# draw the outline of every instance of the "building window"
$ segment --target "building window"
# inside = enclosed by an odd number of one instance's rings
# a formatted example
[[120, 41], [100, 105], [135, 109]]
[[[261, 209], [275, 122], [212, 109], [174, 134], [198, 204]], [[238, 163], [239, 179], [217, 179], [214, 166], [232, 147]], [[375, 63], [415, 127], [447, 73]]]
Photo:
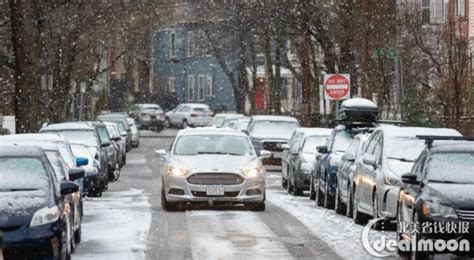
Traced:
[[464, 16], [465, 14], [465, 0], [456, 0], [456, 15], [459, 16]]
[[204, 75], [199, 75], [198, 78], [198, 101], [204, 101], [205, 99], [205, 79]]
[[174, 77], [169, 77], [168, 82], [168, 92], [171, 93], [176, 93], [176, 78]]
[[188, 57], [193, 57], [195, 54], [195, 45], [194, 36], [193, 32], [188, 32], [187, 39], [187, 49]]
[[208, 75], [206, 76], [205, 93], [207, 97], [211, 97], [213, 92], [212, 75]]
[[177, 50], [176, 34], [175, 32], [171, 32], [170, 35], [170, 57], [172, 58], [176, 58]]
[[444, 22], [448, 22], [449, 18], [449, 0], [443, 0], [443, 18]]
[[194, 76], [190, 75], [192, 76], [188, 76], [188, 101], [194, 101], [195, 97], [195, 87]]
[[424, 24], [429, 24], [431, 21], [431, 8], [430, 10], [431, 1], [429, 0], [422, 0], [421, 10], [422, 22]]

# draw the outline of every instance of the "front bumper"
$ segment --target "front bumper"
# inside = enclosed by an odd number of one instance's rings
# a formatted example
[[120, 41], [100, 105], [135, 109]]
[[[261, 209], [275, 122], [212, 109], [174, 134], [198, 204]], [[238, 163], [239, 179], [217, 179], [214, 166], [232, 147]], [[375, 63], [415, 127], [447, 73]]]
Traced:
[[299, 172], [296, 174], [295, 175], [295, 186], [304, 190], [309, 190], [310, 185], [311, 181], [311, 173], [310, 171], [308, 172]]
[[4, 230], [4, 248], [3, 248], [5, 259], [38, 259], [36, 258], [45, 259], [57, 259], [59, 256], [59, 251], [61, 236], [61, 231], [59, 222], [43, 225], [42, 226], [32, 227], [23, 226], [14, 230]]
[[265, 179], [264, 174], [253, 178], [247, 177], [241, 184], [233, 185], [223, 185], [225, 194], [222, 196], [208, 196], [206, 193], [208, 185], [201, 185], [191, 184], [186, 180], [191, 176], [181, 177], [172, 176], [164, 174], [163, 178], [164, 182], [164, 188], [167, 200], [171, 202], [207, 202], [211, 201], [239, 203], [262, 202], [265, 200]]

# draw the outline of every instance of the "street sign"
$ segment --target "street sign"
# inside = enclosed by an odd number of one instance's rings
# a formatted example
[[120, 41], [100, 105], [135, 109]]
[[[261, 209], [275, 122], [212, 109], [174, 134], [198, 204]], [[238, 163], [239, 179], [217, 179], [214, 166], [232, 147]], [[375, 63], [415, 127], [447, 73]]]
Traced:
[[350, 98], [350, 74], [326, 74], [324, 77], [324, 90], [325, 98], [331, 100], [342, 100]]

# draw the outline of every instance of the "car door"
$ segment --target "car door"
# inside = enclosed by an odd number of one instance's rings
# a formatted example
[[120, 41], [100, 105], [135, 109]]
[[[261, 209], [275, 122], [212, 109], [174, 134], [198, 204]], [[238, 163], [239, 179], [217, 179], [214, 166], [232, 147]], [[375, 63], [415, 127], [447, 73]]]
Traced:
[[285, 179], [287, 179], [288, 175], [288, 165], [290, 150], [295, 138], [297, 134], [297, 132], [295, 131], [290, 138], [288, 142], [288, 145], [289, 149], [287, 149], [283, 150], [282, 155], [282, 177]]
[[183, 106], [178, 112], [177, 110], [176, 117], [176, 124], [179, 124], [183, 122], [183, 120], [188, 118], [191, 111], [192, 110], [191, 107], [187, 106]]
[[288, 168], [290, 169], [291, 173], [292, 174], [293, 174], [296, 168], [296, 161], [298, 160], [298, 156], [301, 145], [303, 140], [304, 134], [305, 133], [298, 133], [288, 153]]
[[[371, 194], [372, 191], [368, 192], [367, 189], [372, 186], [370, 183], [370, 176], [373, 176], [374, 167], [370, 165], [365, 164], [363, 158], [358, 167], [358, 172], [356, 182], [357, 186], [356, 190], [357, 194], [356, 195], [360, 203], [360, 206], [363, 206], [364, 208], [368, 208], [368, 204], [367, 201], [371, 199], [367, 199], [368, 195], [366, 194]], [[379, 135], [378, 133], [374, 133], [369, 139], [365, 150], [362, 158], [369, 156], [373, 156], [375, 148]]]
[[338, 185], [341, 185], [339, 191], [342, 198], [348, 198], [348, 191], [347, 187], [349, 187], [349, 181], [353, 173], [352, 170], [352, 166], [354, 165], [356, 156], [361, 142], [359, 138], [355, 138], [350, 145], [344, 155], [338, 170]]
[[[183, 105], [180, 105], [178, 106], [168, 114], [169, 122], [172, 124], [177, 124], [178, 120], [177, 117], [179, 113], [178, 111], [180, 111], [183, 107]], [[181, 123], [180, 121], [179, 123]]]

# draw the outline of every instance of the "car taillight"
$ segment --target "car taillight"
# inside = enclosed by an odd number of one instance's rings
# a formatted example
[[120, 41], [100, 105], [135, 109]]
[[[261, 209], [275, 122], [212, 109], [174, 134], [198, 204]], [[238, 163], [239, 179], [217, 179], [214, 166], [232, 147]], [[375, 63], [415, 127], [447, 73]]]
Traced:
[[198, 117], [199, 115], [200, 114], [193, 113], [189, 116], [194, 117]]

